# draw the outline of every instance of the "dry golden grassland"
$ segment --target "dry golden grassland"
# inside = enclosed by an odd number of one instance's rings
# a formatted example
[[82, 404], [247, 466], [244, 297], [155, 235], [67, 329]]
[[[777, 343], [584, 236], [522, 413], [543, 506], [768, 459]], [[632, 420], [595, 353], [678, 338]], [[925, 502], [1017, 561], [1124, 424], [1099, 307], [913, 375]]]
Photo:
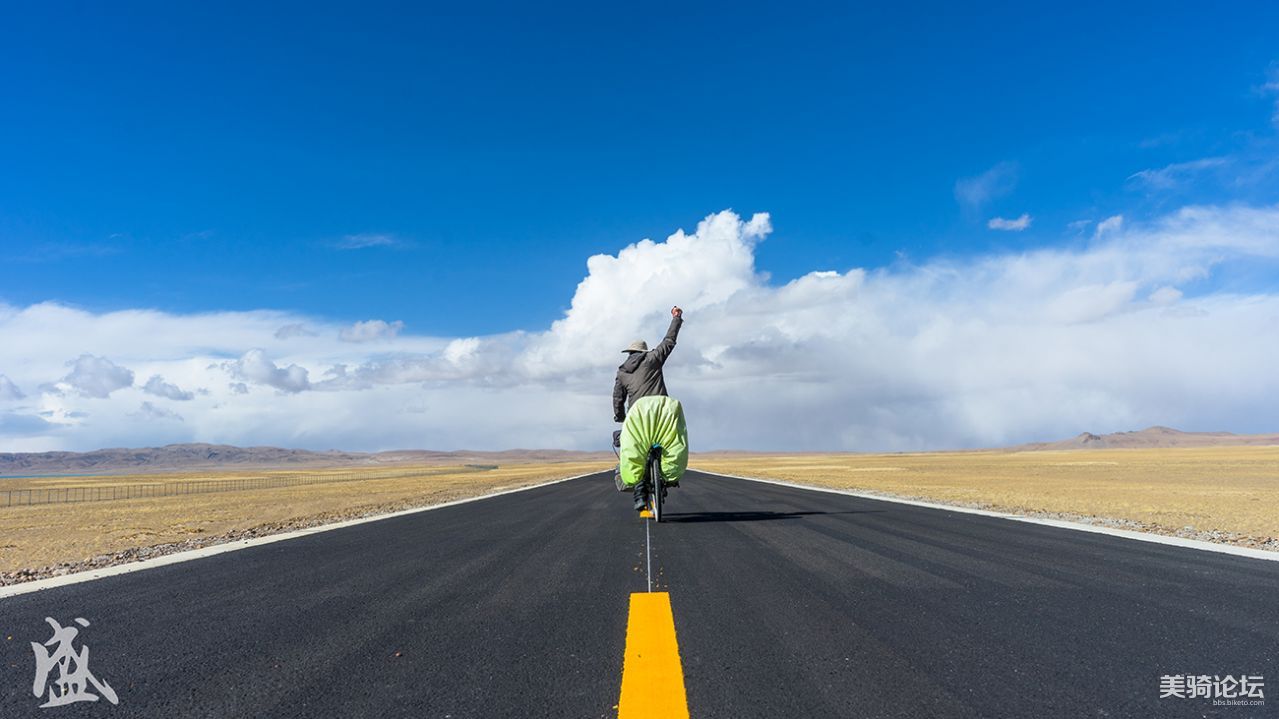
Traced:
[[[63, 564], [61, 571], [126, 561], [137, 556], [104, 557], [136, 548], [183, 543], [190, 546], [280, 531], [380, 512], [430, 505], [605, 469], [599, 461], [510, 465], [483, 471], [460, 467], [406, 467], [359, 470], [331, 470], [334, 479], [360, 471], [367, 479], [327, 481], [298, 486], [121, 500], [8, 507], [0, 506], [0, 574]], [[303, 474], [324, 480], [324, 471], [292, 472], [212, 472], [158, 475], [126, 475], [83, 478], [6, 479], [0, 482], [4, 489], [59, 487], [147, 485], [178, 481], [190, 482]], [[8, 578], [11, 582], [59, 572], [42, 571]]]
[[699, 455], [691, 463], [694, 468], [736, 475], [786, 480], [809, 485], [892, 494], [902, 497], [973, 506], [1016, 513], [1113, 520], [1106, 523], [1169, 534], [1279, 549], [1279, 447], [1239, 447], [1079, 450], [1023, 452], [994, 451], [873, 455]]

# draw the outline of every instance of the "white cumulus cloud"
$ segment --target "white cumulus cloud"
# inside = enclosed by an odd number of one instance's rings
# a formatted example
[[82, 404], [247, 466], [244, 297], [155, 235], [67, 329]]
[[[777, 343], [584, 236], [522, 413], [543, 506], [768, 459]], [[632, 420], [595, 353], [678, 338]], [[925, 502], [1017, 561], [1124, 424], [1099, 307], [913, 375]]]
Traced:
[[179, 401], [188, 401], [194, 399], [194, 393], [181, 390], [178, 386], [164, 381], [163, 377], [154, 374], [141, 389], [146, 393]]
[[1023, 213], [1018, 218], [1008, 219], [1001, 217], [995, 217], [989, 220], [987, 224], [988, 228], [997, 230], [1012, 231], [1020, 232], [1030, 227], [1034, 219], [1028, 213]]
[[236, 361], [224, 365], [235, 378], [258, 384], [266, 385], [287, 393], [295, 393], [310, 389], [309, 373], [307, 369], [296, 364], [291, 364], [286, 367], [279, 367], [267, 357], [261, 349], [254, 349], [246, 352]]
[[[1091, 241], [1067, 235], [1060, 247], [869, 268], [822, 268], [785, 283], [772, 283], [755, 263], [756, 248], [773, 232], [770, 216], [719, 212], [660, 241], [646, 239], [589, 259], [564, 316], [545, 328], [490, 336], [429, 337], [397, 331], [394, 344], [343, 341], [341, 323], [271, 311], [182, 315], [143, 310], [94, 313], [50, 303], [0, 309], [0, 346], [0, 365], [16, 386], [48, 388], [29, 400], [41, 414], [9, 414], [0, 423], [0, 439], [14, 450], [69, 449], [190, 441], [355, 449], [560, 447], [602, 449], [611, 429], [610, 391], [620, 349], [636, 337], [659, 341], [674, 303], [686, 308], [685, 328], [667, 367], [667, 386], [686, 405], [693, 448], [892, 450], [985, 446], [1163, 424], [1193, 429], [1272, 430], [1279, 385], [1272, 358], [1279, 355], [1279, 291], [1257, 287], [1256, 272], [1279, 272], [1279, 206], [1190, 206], [1148, 221], [1105, 220]], [[146, 394], [122, 365], [176, 387], [209, 388], [182, 404], [182, 422], [137, 408]], [[294, 323], [313, 328], [314, 336], [276, 339], [277, 330]], [[77, 371], [65, 376], [64, 358], [79, 354]]]
[[67, 363], [73, 370], [60, 381], [85, 397], [106, 398], [114, 391], [133, 385], [134, 374], [131, 370], [117, 365], [105, 357], [82, 354], [78, 358]]

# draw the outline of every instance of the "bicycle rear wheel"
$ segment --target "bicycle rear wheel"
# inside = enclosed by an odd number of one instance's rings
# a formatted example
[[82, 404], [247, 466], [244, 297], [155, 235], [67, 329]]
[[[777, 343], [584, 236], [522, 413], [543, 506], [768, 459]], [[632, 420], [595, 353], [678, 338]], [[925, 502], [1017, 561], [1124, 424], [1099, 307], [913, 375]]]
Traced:
[[655, 522], [660, 522], [662, 517], [663, 503], [663, 491], [660, 469], [660, 461], [655, 458], [650, 460], [648, 472], [649, 478], [649, 485], [653, 518]]

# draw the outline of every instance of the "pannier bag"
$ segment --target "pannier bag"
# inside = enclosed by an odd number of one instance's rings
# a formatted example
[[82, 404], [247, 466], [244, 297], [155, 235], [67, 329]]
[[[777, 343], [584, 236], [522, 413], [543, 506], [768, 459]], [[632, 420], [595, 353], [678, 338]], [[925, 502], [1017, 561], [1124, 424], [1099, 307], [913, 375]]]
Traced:
[[661, 471], [665, 484], [677, 483], [687, 469], [688, 455], [687, 429], [681, 403], [675, 399], [663, 396], [647, 396], [636, 400], [628, 411], [621, 431], [620, 452], [620, 471], [625, 487], [632, 488], [642, 480], [645, 466], [650, 448], [656, 445], [662, 447]]

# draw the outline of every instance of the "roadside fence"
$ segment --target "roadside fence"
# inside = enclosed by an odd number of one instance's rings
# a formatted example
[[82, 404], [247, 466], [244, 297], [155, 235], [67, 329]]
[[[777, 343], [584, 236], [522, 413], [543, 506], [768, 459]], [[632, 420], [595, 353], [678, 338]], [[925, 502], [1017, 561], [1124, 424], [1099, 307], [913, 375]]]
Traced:
[[[275, 473], [246, 477], [189, 479], [147, 482], [136, 475], [120, 475], [127, 482], [110, 484], [116, 477], [105, 475], [93, 479], [105, 486], [93, 486], [82, 484], [75, 486], [0, 490], [0, 509], [9, 507], [88, 502], [97, 502], [279, 488], [320, 484], [431, 476], [487, 471], [497, 469], [497, 465], [466, 465], [462, 467], [406, 469], [402, 471], [388, 470], [361, 470], [345, 472]], [[0, 487], [5, 479], [0, 477]]]

